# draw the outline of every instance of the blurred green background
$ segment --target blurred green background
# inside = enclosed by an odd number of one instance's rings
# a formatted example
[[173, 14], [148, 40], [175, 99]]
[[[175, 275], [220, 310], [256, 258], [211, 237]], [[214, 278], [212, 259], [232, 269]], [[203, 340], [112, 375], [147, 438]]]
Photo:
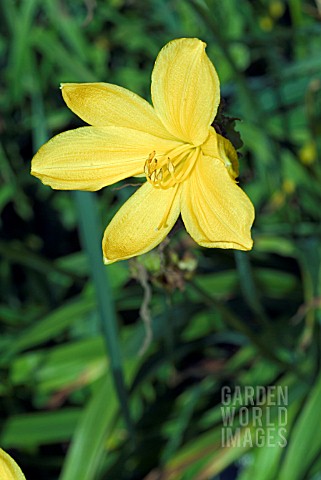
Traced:
[[[319, 0], [72, 0], [2, 0], [0, 34], [0, 133], [1, 294], [0, 303], [0, 402], [1, 408], [0, 445], [16, 459], [28, 479], [94, 480], [210, 480], [300, 480], [321, 478], [321, 339], [320, 332], [321, 310], [321, 161], [321, 5]], [[29, 175], [32, 155], [52, 135], [83, 124], [64, 104], [58, 87], [61, 82], [107, 82], [122, 85], [149, 99], [150, 76], [158, 50], [168, 41], [183, 36], [200, 38], [208, 43], [207, 51], [221, 78], [223, 109], [217, 123], [240, 151], [240, 183], [255, 205], [254, 248], [250, 253], [203, 249], [194, 244], [180, 227], [166, 244], [139, 259], [104, 267], [101, 263], [100, 242], [105, 226], [134, 188], [107, 188], [97, 194], [53, 191]], [[287, 448], [251, 445], [222, 447], [221, 387], [226, 386], [288, 386]], [[276, 414], [272, 425], [279, 426]]]

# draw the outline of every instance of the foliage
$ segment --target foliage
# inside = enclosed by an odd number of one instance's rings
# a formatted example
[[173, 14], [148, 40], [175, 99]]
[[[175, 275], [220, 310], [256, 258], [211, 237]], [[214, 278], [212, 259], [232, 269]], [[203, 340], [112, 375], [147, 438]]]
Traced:
[[[321, 471], [320, 396], [321, 219], [320, 110], [321, 100], [320, 3], [301, 0], [217, 1], [189, 0], [110, 1], [3, 0], [0, 32], [1, 178], [0, 203], [1, 220], [0, 367], [0, 401], [3, 420], [0, 432], [0, 446], [11, 453], [27, 477], [65, 480], [116, 479], [127, 480], [228, 478], [267, 480], [318, 479]], [[106, 81], [119, 84], [149, 98], [150, 74], [156, 54], [167, 41], [183, 36], [197, 36], [208, 43], [207, 52], [220, 74], [224, 104], [219, 126], [240, 150], [240, 183], [255, 204], [254, 249], [248, 253], [197, 248], [179, 226], [170, 241], [137, 260], [103, 267], [99, 260], [102, 230], [131, 192], [133, 187], [107, 188], [97, 194], [54, 192], [29, 175], [30, 161], [37, 148], [51, 135], [82, 124], [63, 104], [58, 87], [61, 82]], [[225, 385], [260, 385], [289, 386], [287, 448], [221, 448], [221, 388]], [[146, 343], [148, 329], [153, 333]]]

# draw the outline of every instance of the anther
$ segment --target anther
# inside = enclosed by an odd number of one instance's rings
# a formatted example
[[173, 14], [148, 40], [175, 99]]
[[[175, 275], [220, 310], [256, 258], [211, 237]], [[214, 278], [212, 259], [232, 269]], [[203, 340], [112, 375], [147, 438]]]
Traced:
[[[154, 150], [149, 154], [144, 166], [144, 172], [148, 181], [156, 188], [168, 189], [185, 180], [185, 179], [190, 173], [195, 163], [196, 157], [196, 152], [191, 158], [187, 152], [183, 151], [179, 153], [173, 151], [173, 156], [169, 156], [166, 154], [157, 154], [156, 158], [156, 151]], [[186, 162], [189, 158], [190, 162]]]
[[170, 174], [173, 174], [175, 169], [174, 165], [173, 164], [168, 157], [168, 160], [167, 167]]

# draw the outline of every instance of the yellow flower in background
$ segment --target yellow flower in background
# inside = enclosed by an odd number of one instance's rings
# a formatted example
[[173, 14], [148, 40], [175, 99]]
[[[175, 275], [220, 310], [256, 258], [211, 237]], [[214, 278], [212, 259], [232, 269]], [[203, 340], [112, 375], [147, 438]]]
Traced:
[[12, 458], [12, 457], [7, 454], [4, 450], [0, 449], [0, 480], [25, 480], [25, 477], [22, 472], [20, 468]]
[[41, 148], [33, 159], [31, 173], [53, 188], [64, 190], [96, 190], [132, 176], [145, 176], [147, 180], [118, 211], [106, 229], [103, 240], [103, 251], [105, 264], [125, 259], [147, 252], [159, 244], [169, 233], [181, 213], [186, 229], [195, 241], [201, 246], [249, 250], [252, 246], [250, 229], [254, 219], [254, 209], [249, 199], [235, 182], [238, 172], [238, 159], [234, 148], [228, 140], [217, 134], [211, 125], [215, 117], [220, 100], [219, 80], [214, 67], [205, 53], [206, 44], [195, 38], [182, 38], [170, 42], [159, 53], [152, 74], [151, 91], [153, 106], [137, 95], [119, 86], [103, 83], [63, 84], [61, 88], [64, 100], [70, 109], [91, 126], [83, 127], [57, 135]]

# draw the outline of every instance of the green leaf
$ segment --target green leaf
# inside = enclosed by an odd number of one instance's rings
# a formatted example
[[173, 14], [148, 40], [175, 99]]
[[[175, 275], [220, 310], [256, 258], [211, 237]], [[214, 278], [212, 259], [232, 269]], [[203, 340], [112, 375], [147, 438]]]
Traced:
[[80, 388], [82, 386], [92, 382], [106, 372], [107, 359], [105, 353], [103, 338], [100, 336], [73, 342], [43, 350], [20, 355], [12, 364], [11, 373], [10, 377], [14, 385], [22, 385], [26, 382], [32, 382], [38, 394], [50, 394], [60, 389]]
[[320, 414], [321, 382], [321, 376], [319, 376], [313, 388], [301, 408], [300, 414], [294, 427], [289, 440], [288, 448], [284, 463], [278, 476], [279, 480], [301, 480], [305, 478], [314, 461], [321, 452], [321, 434], [319, 418]]
[[39, 345], [40, 343], [45, 342], [55, 337], [75, 322], [91, 311], [96, 307], [96, 301], [92, 298], [82, 297], [64, 305], [53, 312], [22, 333], [20, 337], [16, 339], [15, 343], [11, 347], [11, 353], [16, 352]]
[[11, 416], [4, 425], [1, 437], [1, 445], [5, 448], [27, 448], [69, 441], [73, 433], [81, 414], [81, 409], [77, 408], [65, 408], [60, 411], [33, 413]]
[[104, 455], [105, 447], [105, 439], [111, 434], [112, 426], [118, 412], [118, 403], [111, 377], [109, 375], [100, 381], [85, 409], [78, 424], [59, 480], [92, 480], [98, 477], [96, 475]]

